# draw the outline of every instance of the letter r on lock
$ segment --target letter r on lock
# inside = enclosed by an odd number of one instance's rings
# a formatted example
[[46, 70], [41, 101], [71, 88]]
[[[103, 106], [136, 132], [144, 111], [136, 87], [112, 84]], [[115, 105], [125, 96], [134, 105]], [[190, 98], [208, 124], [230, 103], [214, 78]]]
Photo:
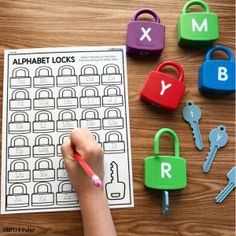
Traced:
[[168, 178], [172, 178], [172, 174], [171, 176], [170, 172], [172, 168], [171, 164], [170, 163], [162, 162], [161, 165], [161, 178], [165, 178], [166, 175]]

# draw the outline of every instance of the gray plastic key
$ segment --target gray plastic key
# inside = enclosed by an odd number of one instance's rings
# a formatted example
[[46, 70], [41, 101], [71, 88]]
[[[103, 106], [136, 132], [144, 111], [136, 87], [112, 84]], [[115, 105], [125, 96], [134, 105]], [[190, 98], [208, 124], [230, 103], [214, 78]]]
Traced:
[[209, 152], [203, 165], [203, 172], [206, 173], [210, 170], [211, 166], [217, 152], [217, 150], [223, 147], [227, 144], [228, 141], [228, 137], [227, 133], [226, 128], [224, 125], [220, 125], [219, 127], [212, 129], [209, 135], [210, 147], [210, 152]]
[[166, 216], [168, 215], [169, 211], [169, 192], [165, 190], [166, 191], [162, 191], [162, 214]]
[[182, 114], [185, 121], [189, 123], [193, 131], [193, 136], [195, 140], [195, 144], [198, 149], [201, 150], [203, 149], [202, 137], [201, 136], [199, 125], [199, 121], [201, 118], [201, 112], [200, 108], [196, 105], [195, 105], [193, 101], [189, 100], [190, 101], [187, 101]]
[[225, 188], [221, 190], [219, 194], [217, 195], [215, 199], [216, 203], [221, 203], [230, 193], [235, 188], [236, 180], [236, 166], [234, 167], [227, 173], [228, 183], [225, 187]]

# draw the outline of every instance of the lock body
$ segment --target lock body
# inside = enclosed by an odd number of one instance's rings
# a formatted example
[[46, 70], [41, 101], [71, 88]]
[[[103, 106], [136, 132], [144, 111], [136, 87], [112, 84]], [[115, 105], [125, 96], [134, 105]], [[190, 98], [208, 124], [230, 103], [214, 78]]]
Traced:
[[[184, 7], [181, 15], [178, 21], [178, 42], [179, 46], [191, 47], [191, 46], [195, 47], [208, 46], [212, 44], [216, 40], [219, 38], [218, 21], [218, 16], [210, 11], [210, 9], [205, 2], [196, 0], [194, 0], [187, 3]], [[204, 8], [205, 11], [201, 12], [187, 12], [188, 8], [193, 5], [198, 5]]]
[[187, 186], [186, 169], [186, 160], [180, 157], [168, 156], [151, 156], [144, 159], [144, 177], [145, 175], [144, 182], [145, 186], [151, 188], [163, 190], [171, 190], [182, 189], [186, 187]]
[[152, 54], [161, 54], [164, 48], [164, 46], [165, 26], [159, 23], [154, 22], [140, 21], [129, 22], [128, 26], [127, 39], [126, 43], [127, 47], [127, 51], [130, 53], [145, 55]]
[[[199, 90], [203, 92], [212, 92], [227, 93], [234, 92], [235, 90], [235, 62], [233, 54], [229, 49], [223, 46], [217, 46], [212, 48], [207, 52], [205, 61], [204, 62], [201, 66], [199, 70], [199, 80], [198, 82]], [[229, 56], [229, 60], [211, 60], [210, 55], [217, 50], [223, 51]]]
[[[151, 9], [147, 8], [143, 8], [145, 9], [141, 9], [137, 12], [136, 12], [131, 21], [128, 25], [127, 36], [126, 42], [127, 52], [137, 54], [143, 55], [156, 54], [161, 54], [164, 48], [165, 32], [165, 26], [162, 24], [160, 24], [160, 19], [156, 12]], [[154, 18], [154, 22], [152, 21], [137, 21], [138, 17], [142, 14], [149, 14], [153, 16]]]
[[[181, 79], [178, 80], [175, 78], [171, 76], [164, 73], [160, 72], [158, 68], [156, 70], [151, 72], [148, 76], [140, 95], [141, 99], [147, 102], [168, 110], [173, 110], [177, 109], [185, 90], [185, 86]], [[170, 62], [164, 62], [159, 65], [159, 68], [166, 65], [175, 65], [176, 67], [176, 63]], [[181, 69], [181, 78], [183, 77], [183, 72], [182, 68], [178, 65], [178, 69]]]

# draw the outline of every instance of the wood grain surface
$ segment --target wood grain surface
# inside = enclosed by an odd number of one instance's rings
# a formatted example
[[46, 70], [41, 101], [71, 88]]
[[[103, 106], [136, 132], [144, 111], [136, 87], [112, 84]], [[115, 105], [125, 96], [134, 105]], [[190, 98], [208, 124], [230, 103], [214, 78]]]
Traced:
[[[177, 46], [177, 20], [186, 1], [182, 0], [175, 1], [171, 0], [160, 1], [156, 0], [112, 0], [108, 1], [96, 0], [0, 0], [0, 80], [1, 92], [0, 97], [2, 102], [3, 64], [3, 54], [5, 49], [78, 46], [107, 45], [125, 45], [127, 25], [132, 15], [139, 9], [143, 7], [150, 7], [158, 12], [162, 23], [166, 25], [166, 45], [161, 57], [134, 57], [128, 56], [128, 76], [132, 147], [132, 155], [135, 207], [130, 209], [113, 209], [112, 213], [118, 234], [122, 236], [164, 235], [203, 236], [207, 235], [228, 236], [235, 236], [235, 191], [221, 204], [217, 205], [214, 200], [215, 196], [227, 184], [226, 173], [235, 163], [235, 99], [234, 94], [226, 95], [204, 95], [199, 93], [197, 84], [198, 78], [198, 68], [203, 61], [207, 49], [184, 49]], [[161, 213], [161, 191], [147, 190], [143, 184], [143, 161], [145, 157], [153, 154], [153, 138], [156, 131], [164, 127], [168, 127], [176, 131], [179, 136], [181, 145], [181, 156], [187, 159], [188, 186], [185, 190], [170, 192], [170, 213], [168, 217], [164, 217]], [[186, 92], [178, 109], [173, 112], [160, 111], [143, 103], [139, 97], [140, 90], [149, 72], [159, 63], [165, 60], [174, 60], [183, 66], [185, 73]], [[0, 235], [43, 235], [48, 236], [83, 235], [80, 211], [71, 212], [4, 215], [0, 215]], [[219, 17], [220, 38], [215, 44], [225, 45], [234, 51], [235, 41], [235, 4], [233, 0], [206, 0], [209, 6]], [[208, 174], [203, 174], [202, 165], [209, 148], [208, 134], [211, 129], [216, 127], [222, 123], [228, 128], [229, 141], [227, 146], [219, 151], [211, 169]], [[187, 99], [193, 100], [202, 109], [202, 118], [200, 125], [204, 146], [203, 151], [199, 152], [195, 147], [190, 126], [182, 120], [182, 110]], [[169, 137], [165, 135], [161, 141], [161, 153], [173, 153], [173, 146]], [[31, 232], [17, 232], [9, 233], [3, 232], [4, 227], [11, 227], [31, 229]], [[218, 57], [227, 58], [219, 53]]]

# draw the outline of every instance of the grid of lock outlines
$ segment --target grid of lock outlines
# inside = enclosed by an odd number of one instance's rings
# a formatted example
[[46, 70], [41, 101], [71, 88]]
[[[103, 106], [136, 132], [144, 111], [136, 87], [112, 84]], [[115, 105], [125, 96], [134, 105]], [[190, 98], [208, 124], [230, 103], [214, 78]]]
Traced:
[[[124, 53], [121, 49], [122, 60], [115, 63], [99, 62], [99, 64], [93, 63], [80, 63], [63, 65], [59, 64], [52, 69], [49, 65], [34, 67], [34, 71], [31, 66], [16, 66], [10, 70], [8, 64], [8, 83], [7, 88], [8, 92], [7, 115], [7, 157], [5, 190], [6, 194], [5, 211], [41, 210], [50, 211], [58, 209], [77, 209], [79, 205], [73, 188], [68, 179], [60, 149], [61, 144], [67, 139], [71, 130], [77, 127], [88, 127], [92, 132], [96, 140], [104, 149], [107, 165], [105, 169], [105, 189], [110, 206], [127, 205], [132, 204], [131, 189], [130, 161], [128, 140], [127, 105], [125, 99], [126, 84], [124, 80]], [[9, 55], [8, 57], [15, 57], [20, 54]], [[127, 176], [123, 181], [122, 176]], [[25, 54], [24, 56], [34, 56]], [[96, 52], [103, 54], [105, 52]]]

